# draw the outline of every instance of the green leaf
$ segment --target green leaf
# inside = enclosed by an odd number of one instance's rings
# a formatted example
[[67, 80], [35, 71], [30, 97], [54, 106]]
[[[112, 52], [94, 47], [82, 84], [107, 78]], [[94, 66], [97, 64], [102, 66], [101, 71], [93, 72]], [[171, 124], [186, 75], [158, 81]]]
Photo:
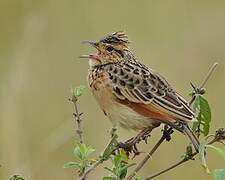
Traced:
[[87, 157], [88, 147], [83, 143], [78, 145], [79, 146], [82, 157], [82, 160], [87, 159]]
[[80, 85], [80, 86], [75, 87], [74, 92], [74, 96], [77, 97], [81, 96], [82, 95], [85, 88], [85, 86], [84, 85]]
[[[192, 128], [194, 132], [198, 131], [199, 130], [205, 135], [203, 136], [207, 136], [209, 132], [211, 119], [211, 112], [209, 104], [207, 100], [201, 95], [197, 95], [193, 105], [193, 109], [197, 116], [196, 118], [198, 121], [193, 123], [193, 127]], [[201, 129], [198, 129], [199, 128]]]
[[225, 158], [225, 150], [214, 146], [212, 145], [207, 145], [206, 147], [214, 149], [214, 150], [224, 158]]
[[124, 179], [125, 178], [127, 174], [128, 168], [136, 164], [132, 163], [134, 164], [128, 164], [128, 158], [125, 151], [122, 149], [120, 149], [119, 153], [116, 155], [114, 157], [112, 163], [113, 161], [113, 174], [120, 179]]
[[120, 155], [116, 155], [113, 160], [113, 163], [116, 168], [118, 168], [122, 160], [121, 156]]
[[94, 149], [90, 146], [89, 145], [86, 153], [86, 156], [88, 156], [94, 152], [96, 150]]
[[79, 159], [79, 160], [83, 160], [87, 159], [90, 154], [96, 150], [94, 149], [90, 146], [86, 146], [84, 143], [80, 144], [82, 143], [78, 143], [78, 144], [75, 148], [73, 154], [74, 152], [75, 157]]
[[128, 157], [124, 149], [120, 149], [120, 154], [122, 161], [127, 162], [128, 162]]
[[126, 177], [127, 173], [129, 167], [136, 165], [137, 164], [133, 163], [131, 164], [125, 164], [121, 166], [119, 172], [119, 176], [121, 179]]
[[64, 164], [63, 168], [73, 168], [78, 169], [79, 168], [79, 164], [75, 162], [69, 162], [65, 164]]
[[80, 147], [78, 144], [74, 149], [73, 153], [76, 158], [80, 160], [83, 160], [83, 156], [81, 152]]
[[198, 128], [199, 124], [199, 122], [197, 118], [195, 122], [193, 122], [192, 129], [195, 133], [196, 132]]
[[113, 177], [106, 176], [105, 178], [104, 176], [102, 180], [113, 180]]
[[26, 180], [24, 178], [19, 175], [14, 175], [10, 177], [10, 180]]
[[141, 176], [139, 176], [136, 172], [135, 174], [135, 180], [142, 180]]
[[199, 151], [200, 159], [202, 165], [206, 172], [206, 173], [210, 173], [210, 171], [207, 165], [205, 154], [206, 144], [205, 142], [201, 142], [200, 145]]
[[196, 110], [199, 110], [200, 102], [199, 95], [197, 95], [193, 104], [193, 108], [195, 111], [196, 113]]
[[105, 159], [103, 160], [108, 160], [110, 157], [112, 153], [115, 149], [116, 145], [117, 147], [118, 142], [117, 141], [118, 135], [116, 134], [114, 134], [111, 140], [105, 149], [103, 153], [101, 158]]
[[118, 172], [118, 176], [120, 179], [124, 179], [126, 177], [127, 173], [127, 167], [120, 167]]
[[120, 149], [119, 154], [115, 155], [113, 161], [114, 166], [117, 168], [121, 165], [121, 162], [126, 163], [127, 163], [128, 159], [128, 158], [125, 151], [122, 149]]
[[214, 176], [216, 180], [225, 180], [225, 169], [215, 169], [214, 172]]

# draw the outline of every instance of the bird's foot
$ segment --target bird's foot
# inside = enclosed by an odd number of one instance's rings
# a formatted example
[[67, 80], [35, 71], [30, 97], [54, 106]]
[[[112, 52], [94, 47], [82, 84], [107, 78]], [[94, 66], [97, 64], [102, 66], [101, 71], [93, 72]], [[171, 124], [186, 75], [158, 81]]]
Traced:
[[169, 126], [165, 125], [163, 130], [161, 131], [163, 131], [163, 135], [167, 141], [170, 141], [171, 139], [171, 134], [174, 132], [172, 127], [167, 127]]
[[120, 148], [124, 149], [128, 157], [129, 157], [129, 155], [133, 153], [134, 154], [133, 158], [138, 155], [140, 154], [140, 152], [137, 148], [137, 144], [144, 140], [147, 145], [147, 140], [150, 135], [150, 134], [152, 130], [152, 128], [148, 128], [143, 130], [137, 135], [138, 136], [132, 138], [128, 140], [123, 143], [124, 142], [119, 142], [118, 144], [118, 148]]

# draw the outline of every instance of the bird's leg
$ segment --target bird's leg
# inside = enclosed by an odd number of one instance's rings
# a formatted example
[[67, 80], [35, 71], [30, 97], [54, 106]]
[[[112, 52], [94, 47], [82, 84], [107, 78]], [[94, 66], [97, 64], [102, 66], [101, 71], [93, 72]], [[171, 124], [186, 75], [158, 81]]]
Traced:
[[141, 154], [140, 153], [137, 148], [137, 144], [143, 140], [144, 140], [146, 144], [147, 143], [147, 139], [150, 135], [150, 134], [154, 127], [151, 127], [147, 128], [143, 130], [139, 133], [138, 134], [138, 135], [128, 140], [123, 143], [123, 142], [118, 143], [118, 148], [121, 148], [125, 150], [128, 156], [130, 153], [134, 153], [134, 158], [137, 155]]
[[163, 131], [162, 129], [163, 133], [163, 137], [168, 141], [172, 140], [171, 139], [171, 134], [174, 132], [172, 127], [168, 127], [168, 125], [165, 125]]

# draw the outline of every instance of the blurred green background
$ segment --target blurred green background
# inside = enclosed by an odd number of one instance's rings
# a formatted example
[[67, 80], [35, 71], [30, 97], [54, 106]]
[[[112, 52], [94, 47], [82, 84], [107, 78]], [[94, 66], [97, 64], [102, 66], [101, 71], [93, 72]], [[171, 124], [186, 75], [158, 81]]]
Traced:
[[[108, 33], [120, 30], [126, 31], [132, 42], [131, 46], [142, 62], [164, 75], [177, 90], [187, 98], [190, 91], [189, 81], [199, 84], [205, 75], [210, 65], [216, 61], [220, 63], [219, 68], [207, 85], [207, 97], [211, 105], [213, 116], [212, 131], [224, 125], [225, 83], [225, 1], [221, 0], [176, 0], [162, 1], [156, 0], [130, 1], [126, 0], [120, 1], [116, 0], [112, 1], [69, 0], [65, 1], [53, 0], [0, 0], [0, 165], [0, 179], [6, 180], [12, 174], [20, 174], [30, 180], [42, 180], [53, 179], [58, 180], [75, 178], [74, 171], [62, 168], [63, 164], [74, 159], [72, 152], [75, 142], [75, 126], [72, 116], [72, 107], [67, 100], [69, 95], [70, 88], [82, 84], [86, 84], [86, 79], [88, 64], [86, 60], [80, 60], [77, 56], [90, 52], [91, 48], [81, 44], [81, 40], [96, 40]], [[85, 113], [83, 117], [83, 127], [85, 131], [85, 141], [96, 149], [95, 156], [99, 154], [104, 147], [109, 137], [108, 131], [111, 125], [99, 108], [88, 90], [80, 99], [80, 109]], [[188, 141], [182, 134], [175, 133], [171, 141], [162, 145], [158, 152], [154, 156], [152, 162], [148, 163], [140, 174], [144, 177], [157, 170], [165, 167], [180, 158]], [[160, 180], [186, 180], [190, 179], [205, 180], [213, 179], [212, 175], [206, 175], [197, 160], [187, 164], [159, 177]], [[208, 156], [210, 168], [224, 168], [224, 161], [217, 154], [210, 152]], [[148, 145], [143, 144], [139, 146], [142, 151], [147, 151], [160, 136], [160, 128], [153, 133]], [[92, 174], [89, 179], [98, 180], [108, 172], [99, 167], [96, 172]], [[120, 129], [119, 132], [121, 141], [135, 135], [135, 132]], [[142, 157], [135, 158], [136, 162]]]

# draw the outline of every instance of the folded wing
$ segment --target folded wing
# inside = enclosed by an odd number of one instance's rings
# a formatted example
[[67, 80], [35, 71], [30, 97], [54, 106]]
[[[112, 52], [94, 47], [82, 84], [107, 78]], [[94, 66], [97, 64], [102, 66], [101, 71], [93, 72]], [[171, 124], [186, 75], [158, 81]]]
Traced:
[[131, 107], [140, 113], [140, 111], [146, 116], [151, 116], [150, 118], [154, 118], [153, 116], [157, 116], [155, 118], [161, 119], [165, 118], [169, 119], [184, 121], [190, 121], [194, 118], [194, 114], [190, 108], [185, 100], [178, 94], [174, 91], [165, 79], [151, 70], [142, 64], [138, 62], [129, 63], [123, 62], [119, 64], [111, 64], [106, 67], [109, 77], [113, 84], [112, 86], [114, 95], [120, 102], [125, 104]]

